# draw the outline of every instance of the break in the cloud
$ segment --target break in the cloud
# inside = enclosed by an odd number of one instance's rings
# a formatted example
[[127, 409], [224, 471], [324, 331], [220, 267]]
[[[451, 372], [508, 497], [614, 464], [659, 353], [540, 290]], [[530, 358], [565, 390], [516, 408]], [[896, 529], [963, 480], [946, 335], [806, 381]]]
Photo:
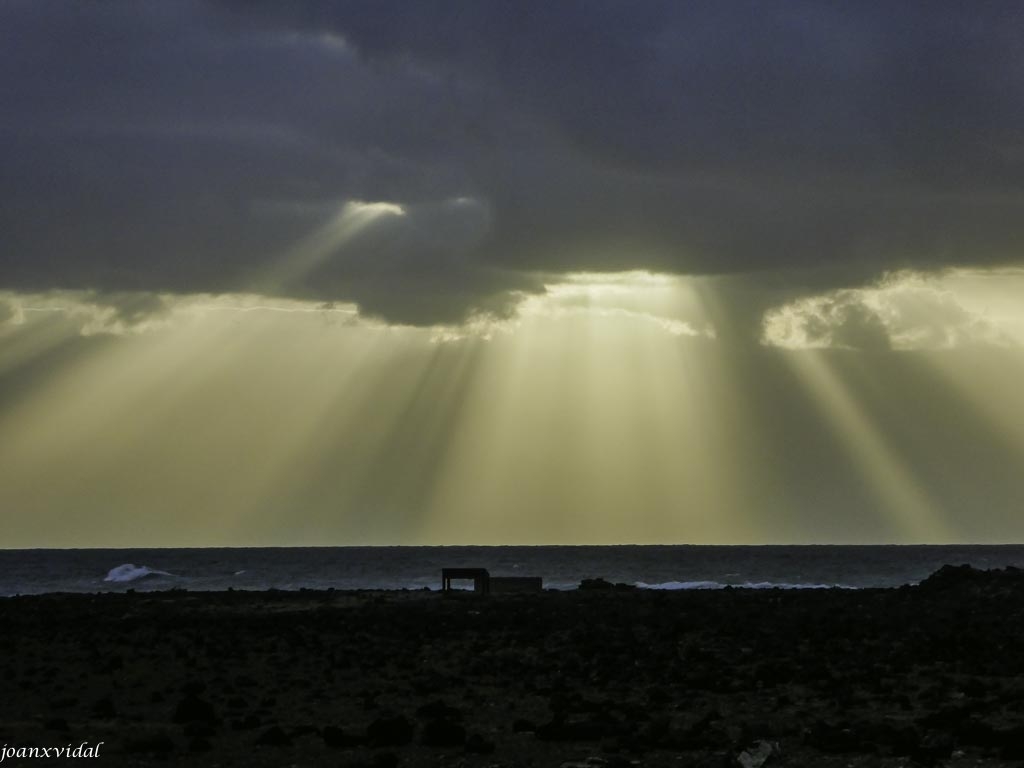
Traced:
[[[641, 3], [309, 2], [51, 3], [11, 0], [0, 12], [0, 290], [215, 294], [257, 289], [291, 298], [356, 303], [362, 312], [398, 323], [451, 324], [483, 312], [506, 316], [523, 295], [544, 290], [536, 273], [625, 270], [702, 274], [813, 270], [820, 291], [868, 284], [887, 270], [1019, 264], [1024, 246], [1024, 57], [1019, 46], [1024, 17], [1020, 3]], [[307, 268], [268, 286], [290, 257], [357, 203], [399, 206], [407, 215], [382, 218], [346, 243], [326, 244]], [[854, 303], [837, 311], [853, 346], [894, 337]]]
[[544, 281], [544, 293], [524, 297], [515, 308], [515, 321], [538, 317], [555, 319], [576, 315], [594, 317], [619, 318], [647, 323], [672, 335], [715, 338], [716, 330], [692, 296], [693, 288], [685, 281], [662, 275], [643, 272], [626, 272], [611, 274], [574, 273]]

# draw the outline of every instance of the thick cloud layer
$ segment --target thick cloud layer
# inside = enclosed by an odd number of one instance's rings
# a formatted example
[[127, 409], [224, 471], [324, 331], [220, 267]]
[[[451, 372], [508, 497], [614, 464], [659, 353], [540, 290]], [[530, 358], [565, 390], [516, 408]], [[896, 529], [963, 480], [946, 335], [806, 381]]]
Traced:
[[[540, 289], [533, 272], [644, 269], [700, 274], [779, 270], [811, 273], [832, 287], [860, 284], [889, 269], [1021, 263], [1024, 255], [1024, 90], [1024, 10], [1019, 3], [719, 3], [496, 2], [252, 3], [4, 3], [0, 15], [0, 289], [210, 292], [261, 289], [290, 296], [356, 302], [368, 313], [408, 323], [453, 322], [475, 311], [504, 311], [515, 295]], [[266, 285], [299, 246], [355, 201], [399, 204], [408, 215], [379, 221], [368, 235], [334, 245], [298, 279]]]

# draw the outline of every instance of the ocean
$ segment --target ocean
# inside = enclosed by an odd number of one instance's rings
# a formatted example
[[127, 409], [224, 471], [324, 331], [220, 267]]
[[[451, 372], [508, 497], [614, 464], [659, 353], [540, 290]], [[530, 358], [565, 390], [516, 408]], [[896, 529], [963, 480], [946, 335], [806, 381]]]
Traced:
[[918, 582], [945, 564], [970, 564], [979, 568], [1024, 567], [1024, 545], [856, 546], [734, 546], [668, 545], [664, 546], [517, 546], [252, 548], [0, 550], [0, 596], [69, 592], [81, 593], [179, 589], [191, 590], [404, 589], [439, 589], [441, 567], [485, 567], [494, 575], [542, 576], [546, 588], [573, 589], [583, 578], [598, 578], [656, 589], [777, 588], [846, 588], [891, 587]]

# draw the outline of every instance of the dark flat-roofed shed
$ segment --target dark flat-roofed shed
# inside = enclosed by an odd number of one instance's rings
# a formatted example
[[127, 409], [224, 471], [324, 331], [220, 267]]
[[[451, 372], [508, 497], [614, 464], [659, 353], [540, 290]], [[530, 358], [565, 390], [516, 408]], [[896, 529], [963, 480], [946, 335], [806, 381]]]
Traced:
[[481, 568], [442, 568], [442, 592], [447, 592], [451, 591], [451, 580], [458, 579], [472, 580], [474, 583], [474, 593], [489, 594], [490, 590], [490, 576], [488, 570]]

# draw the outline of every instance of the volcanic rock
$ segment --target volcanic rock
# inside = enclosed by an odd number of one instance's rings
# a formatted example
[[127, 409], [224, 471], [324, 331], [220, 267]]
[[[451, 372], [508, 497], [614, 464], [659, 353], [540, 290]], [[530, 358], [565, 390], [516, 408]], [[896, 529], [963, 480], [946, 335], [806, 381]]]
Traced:
[[407, 745], [412, 741], [415, 729], [413, 724], [403, 715], [380, 717], [371, 723], [367, 728], [366, 734], [368, 743], [375, 747], [390, 747]]
[[462, 725], [447, 720], [431, 720], [426, 723], [422, 730], [420, 742], [425, 746], [440, 747], [450, 747], [462, 745], [466, 740], [466, 731]]

